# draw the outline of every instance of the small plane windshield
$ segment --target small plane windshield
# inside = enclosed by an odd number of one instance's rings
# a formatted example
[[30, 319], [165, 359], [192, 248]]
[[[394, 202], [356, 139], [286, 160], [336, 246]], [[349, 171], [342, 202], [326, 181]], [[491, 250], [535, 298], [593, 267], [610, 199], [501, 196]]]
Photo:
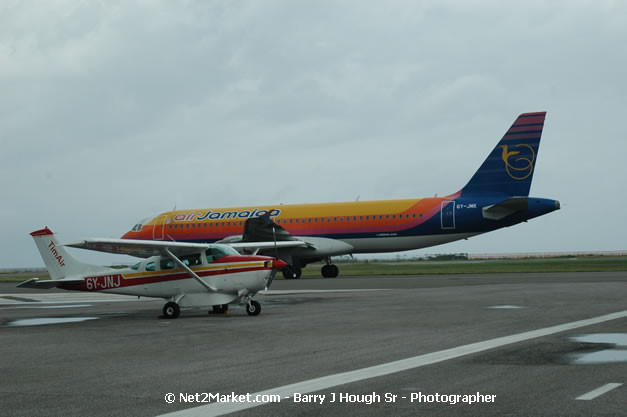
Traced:
[[208, 262], [210, 263], [224, 256], [229, 255], [238, 255], [237, 251], [231, 247], [226, 245], [221, 245], [219, 246], [213, 246], [209, 249], [207, 249], [206, 254]]

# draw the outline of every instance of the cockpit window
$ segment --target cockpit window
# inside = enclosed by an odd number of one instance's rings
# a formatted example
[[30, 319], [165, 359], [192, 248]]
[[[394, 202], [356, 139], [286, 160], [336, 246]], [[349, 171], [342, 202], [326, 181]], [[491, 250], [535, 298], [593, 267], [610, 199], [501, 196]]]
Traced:
[[143, 226], [141, 223], [139, 223], [132, 227], [131, 231], [136, 232], [138, 232], [142, 230]]
[[224, 256], [229, 255], [237, 255], [238, 253], [236, 250], [229, 246], [223, 245], [219, 246], [213, 246], [209, 249], [207, 250], [208, 260], [211, 253], [212, 257], [213, 255], [213, 260], [216, 260]]
[[156, 269], [156, 263], [154, 262], [150, 262], [146, 264], [145, 270], [148, 271], [155, 271]]
[[139, 269], [141, 265], [141, 261], [140, 263], [136, 263], [136, 264], [130, 267], [131, 269], [135, 270], [139, 270]]

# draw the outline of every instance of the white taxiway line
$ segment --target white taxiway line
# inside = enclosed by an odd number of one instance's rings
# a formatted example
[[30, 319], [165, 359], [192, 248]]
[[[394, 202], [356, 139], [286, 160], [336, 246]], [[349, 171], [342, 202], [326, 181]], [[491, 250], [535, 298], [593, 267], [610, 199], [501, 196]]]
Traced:
[[576, 398], [576, 400], [591, 400], [600, 396], [622, 385], [622, 383], [608, 383], [594, 390], [587, 393]]
[[[387, 375], [436, 363], [531, 339], [541, 337], [621, 318], [627, 317], [627, 310], [596, 317], [516, 334], [497, 338], [444, 350], [365, 368], [300, 382], [251, 394], [251, 398], [256, 398], [257, 395], [280, 395], [282, 399], [287, 399], [297, 393], [305, 394], [330, 388], [336, 386]], [[162, 415], [161, 417], [200, 417], [217, 416], [235, 412], [259, 406], [267, 403], [239, 402], [241, 403], [213, 403]]]

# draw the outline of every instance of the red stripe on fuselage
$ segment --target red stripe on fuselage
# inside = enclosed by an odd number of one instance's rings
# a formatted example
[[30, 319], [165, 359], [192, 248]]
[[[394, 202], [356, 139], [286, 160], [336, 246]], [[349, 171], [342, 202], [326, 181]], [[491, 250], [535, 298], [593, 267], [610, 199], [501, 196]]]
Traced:
[[[80, 291], [89, 291], [96, 292], [140, 285], [149, 285], [172, 281], [188, 279], [194, 279], [188, 273], [179, 271], [167, 274], [152, 275], [134, 278], [127, 278], [120, 274], [113, 274], [85, 277], [83, 282], [63, 284], [58, 287], [62, 289]], [[262, 270], [270, 271], [272, 268], [256, 267], [238, 267], [235, 265], [227, 268], [208, 271], [194, 271], [200, 278], [204, 277], [220, 275], [229, 275], [238, 273]]]

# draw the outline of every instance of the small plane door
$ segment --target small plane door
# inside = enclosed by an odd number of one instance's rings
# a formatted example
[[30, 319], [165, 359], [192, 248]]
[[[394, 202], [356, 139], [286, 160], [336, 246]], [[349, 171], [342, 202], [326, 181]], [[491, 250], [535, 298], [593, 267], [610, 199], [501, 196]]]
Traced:
[[167, 226], [170, 222], [170, 219], [165, 215], [160, 215], [157, 219], [153, 227], [153, 240], [164, 240], [165, 236], [165, 230]]
[[450, 201], [443, 201], [441, 204], [441, 229], [455, 229], [455, 201], [448, 200]]

